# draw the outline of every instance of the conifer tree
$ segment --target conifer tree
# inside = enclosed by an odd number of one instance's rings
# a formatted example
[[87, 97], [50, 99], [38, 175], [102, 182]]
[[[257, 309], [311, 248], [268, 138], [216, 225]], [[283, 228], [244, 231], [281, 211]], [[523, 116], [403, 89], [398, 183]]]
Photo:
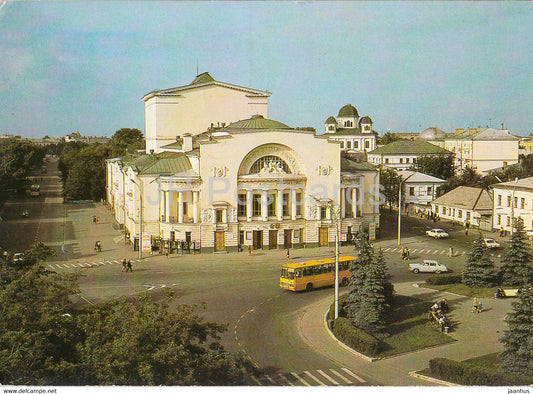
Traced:
[[528, 238], [524, 228], [523, 219], [519, 217], [515, 220], [514, 227], [514, 232], [504, 254], [500, 271], [500, 279], [502, 284], [508, 286], [526, 286], [533, 283], [533, 257], [530, 251], [528, 243]]
[[481, 234], [478, 239], [473, 242], [472, 247], [472, 251], [469, 255], [465, 268], [462, 273], [462, 283], [470, 287], [491, 287], [497, 283], [497, 273], [493, 263], [488, 254], [488, 251], [482, 240]]
[[533, 286], [520, 290], [518, 302], [513, 303], [514, 312], [508, 314], [506, 320], [508, 328], [500, 340], [504, 345], [505, 350], [498, 356], [502, 362], [501, 369], [507, 373], [530, 374], [533, 368]]
[[387, 324], [390, 307], [389, 301], [392, 294], [392, 286], [389, 281], [386, 271], [386, 266], [381, 249], [376, 258], [372, 247], [369, 242], [367, 233], [363, 233], [358, 258], [351, 268], [352, 276], [347, 302], [347, 308], [348, 316], [357, 327], [367, 331], [376, 333], [382, 331]]

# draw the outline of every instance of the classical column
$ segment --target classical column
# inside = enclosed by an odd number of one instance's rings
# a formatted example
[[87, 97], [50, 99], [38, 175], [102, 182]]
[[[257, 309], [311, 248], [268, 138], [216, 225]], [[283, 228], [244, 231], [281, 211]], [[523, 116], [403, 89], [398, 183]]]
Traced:
[[277, 219], [278, 221], [282, 221], [283, 219], [283, 194], [284, 190], [282, 189], [278, 189], [277, 192]]
[[172, 196], [170, 191], [166, 191], [165, 194], [165, 220], [167, 223], [170, 222], [171, 204], [171, 196]]
[[166, 219], [165, 207], [166, 209], [165, 202], [165, 192], [162, 190], [160, 190], [159, 203], [159, 216], [158, 221], [161, 221], [165, 220], [161, 218], [165, 217]]
[[357, 188], [353, 187], [351, 191], [352, 205], [352, 214], [353, 218], [356, 218], [357, 216]]
[[296, 204], [297, 206], [296, 197], [296, 189], [294, 188], [292, 188], [290, 192], [291, 208], [291, 220], [296, 220], [296, 215], [297, 209]]
[[183, 193], [184, 192], [180, 191], [178, 193], [178, 223], [183, 223], [184, 216], [183, 207]]
[[266, 190], [261, 190], [261, 215], [262, 221], [267, 221], [268, 219], [268, 191]]
[[346, 188], [345, 188], [340, 187], [340, 212], [341, 218], [345, 218], [345, 206]]
[[252, 204], [253, 200], [253, 191], [251, 190], [246, 190], [246, 218], [248, 222], [251, 222], [252, 220], [253, 212], [253, 208]]
[[199, 191], [192, 191], [193, 203], [193, 221], [194, 223], [198, 223], [199, 221], [199, 206], [198, 202], [199, 198]]

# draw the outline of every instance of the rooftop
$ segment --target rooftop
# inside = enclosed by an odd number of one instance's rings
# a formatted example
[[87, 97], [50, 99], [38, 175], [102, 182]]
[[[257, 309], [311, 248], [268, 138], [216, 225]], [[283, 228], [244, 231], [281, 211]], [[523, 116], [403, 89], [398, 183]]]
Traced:
[[493, 204], [491, 196], [488, 191], [482, 188], [469, 187], [465, 186], [459, 186], [433, 201], [432, 204], [448, 206], [462, 209], [487, 212], [488, 211], [492, 212]]
[[398, 140], [378, 148], [373, 151], [369, 152], [369, 154], [386, 155], [399, 155], [403, 154], [408, 155], [443, 154], [452, 154], [452, 152], [433, 144], [420, 140], [411, 141], [407, 140]]

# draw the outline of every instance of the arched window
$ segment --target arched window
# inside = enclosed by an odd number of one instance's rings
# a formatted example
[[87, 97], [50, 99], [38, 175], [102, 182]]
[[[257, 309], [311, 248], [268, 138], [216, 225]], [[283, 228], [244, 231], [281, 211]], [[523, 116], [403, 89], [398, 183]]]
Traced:
[[286, 162], [277, 156], [271, 155], [262, 157], [255, 161], [250, 170], [250, 174], [265, 173], [291, 173], [290, 169]]

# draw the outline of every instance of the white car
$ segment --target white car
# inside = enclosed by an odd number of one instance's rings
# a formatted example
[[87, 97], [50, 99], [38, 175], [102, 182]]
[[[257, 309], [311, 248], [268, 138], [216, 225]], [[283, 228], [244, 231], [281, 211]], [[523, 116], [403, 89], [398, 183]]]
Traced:
[[486, 247], [490, 249], [495, 249], [500, 248], [501, 245], [493, 239], [491, 238], [484, 238], [483, 241], [482, 241], [485, 246]]
[[24, 259], [24, 254], [22, 253], [15, 253], [13, 256], [13, 261], [14, 263], [18, 262], [22, 262]]
[[441, 229], [432, 229], [427, 231], [426, 232], [426, 236], [436, 238], [434, 239], [446, 238], [450, 235], [443, 230]]
[[433, 260], [424, 260], [423, 263], [410, 263], [409, 266], [410, 270], [414, 273], [425, 272], [432, 272], [436, 273], [447, 272], [448, 270], [446, 266], [442, 264], [439, 264], [437, 261]]

